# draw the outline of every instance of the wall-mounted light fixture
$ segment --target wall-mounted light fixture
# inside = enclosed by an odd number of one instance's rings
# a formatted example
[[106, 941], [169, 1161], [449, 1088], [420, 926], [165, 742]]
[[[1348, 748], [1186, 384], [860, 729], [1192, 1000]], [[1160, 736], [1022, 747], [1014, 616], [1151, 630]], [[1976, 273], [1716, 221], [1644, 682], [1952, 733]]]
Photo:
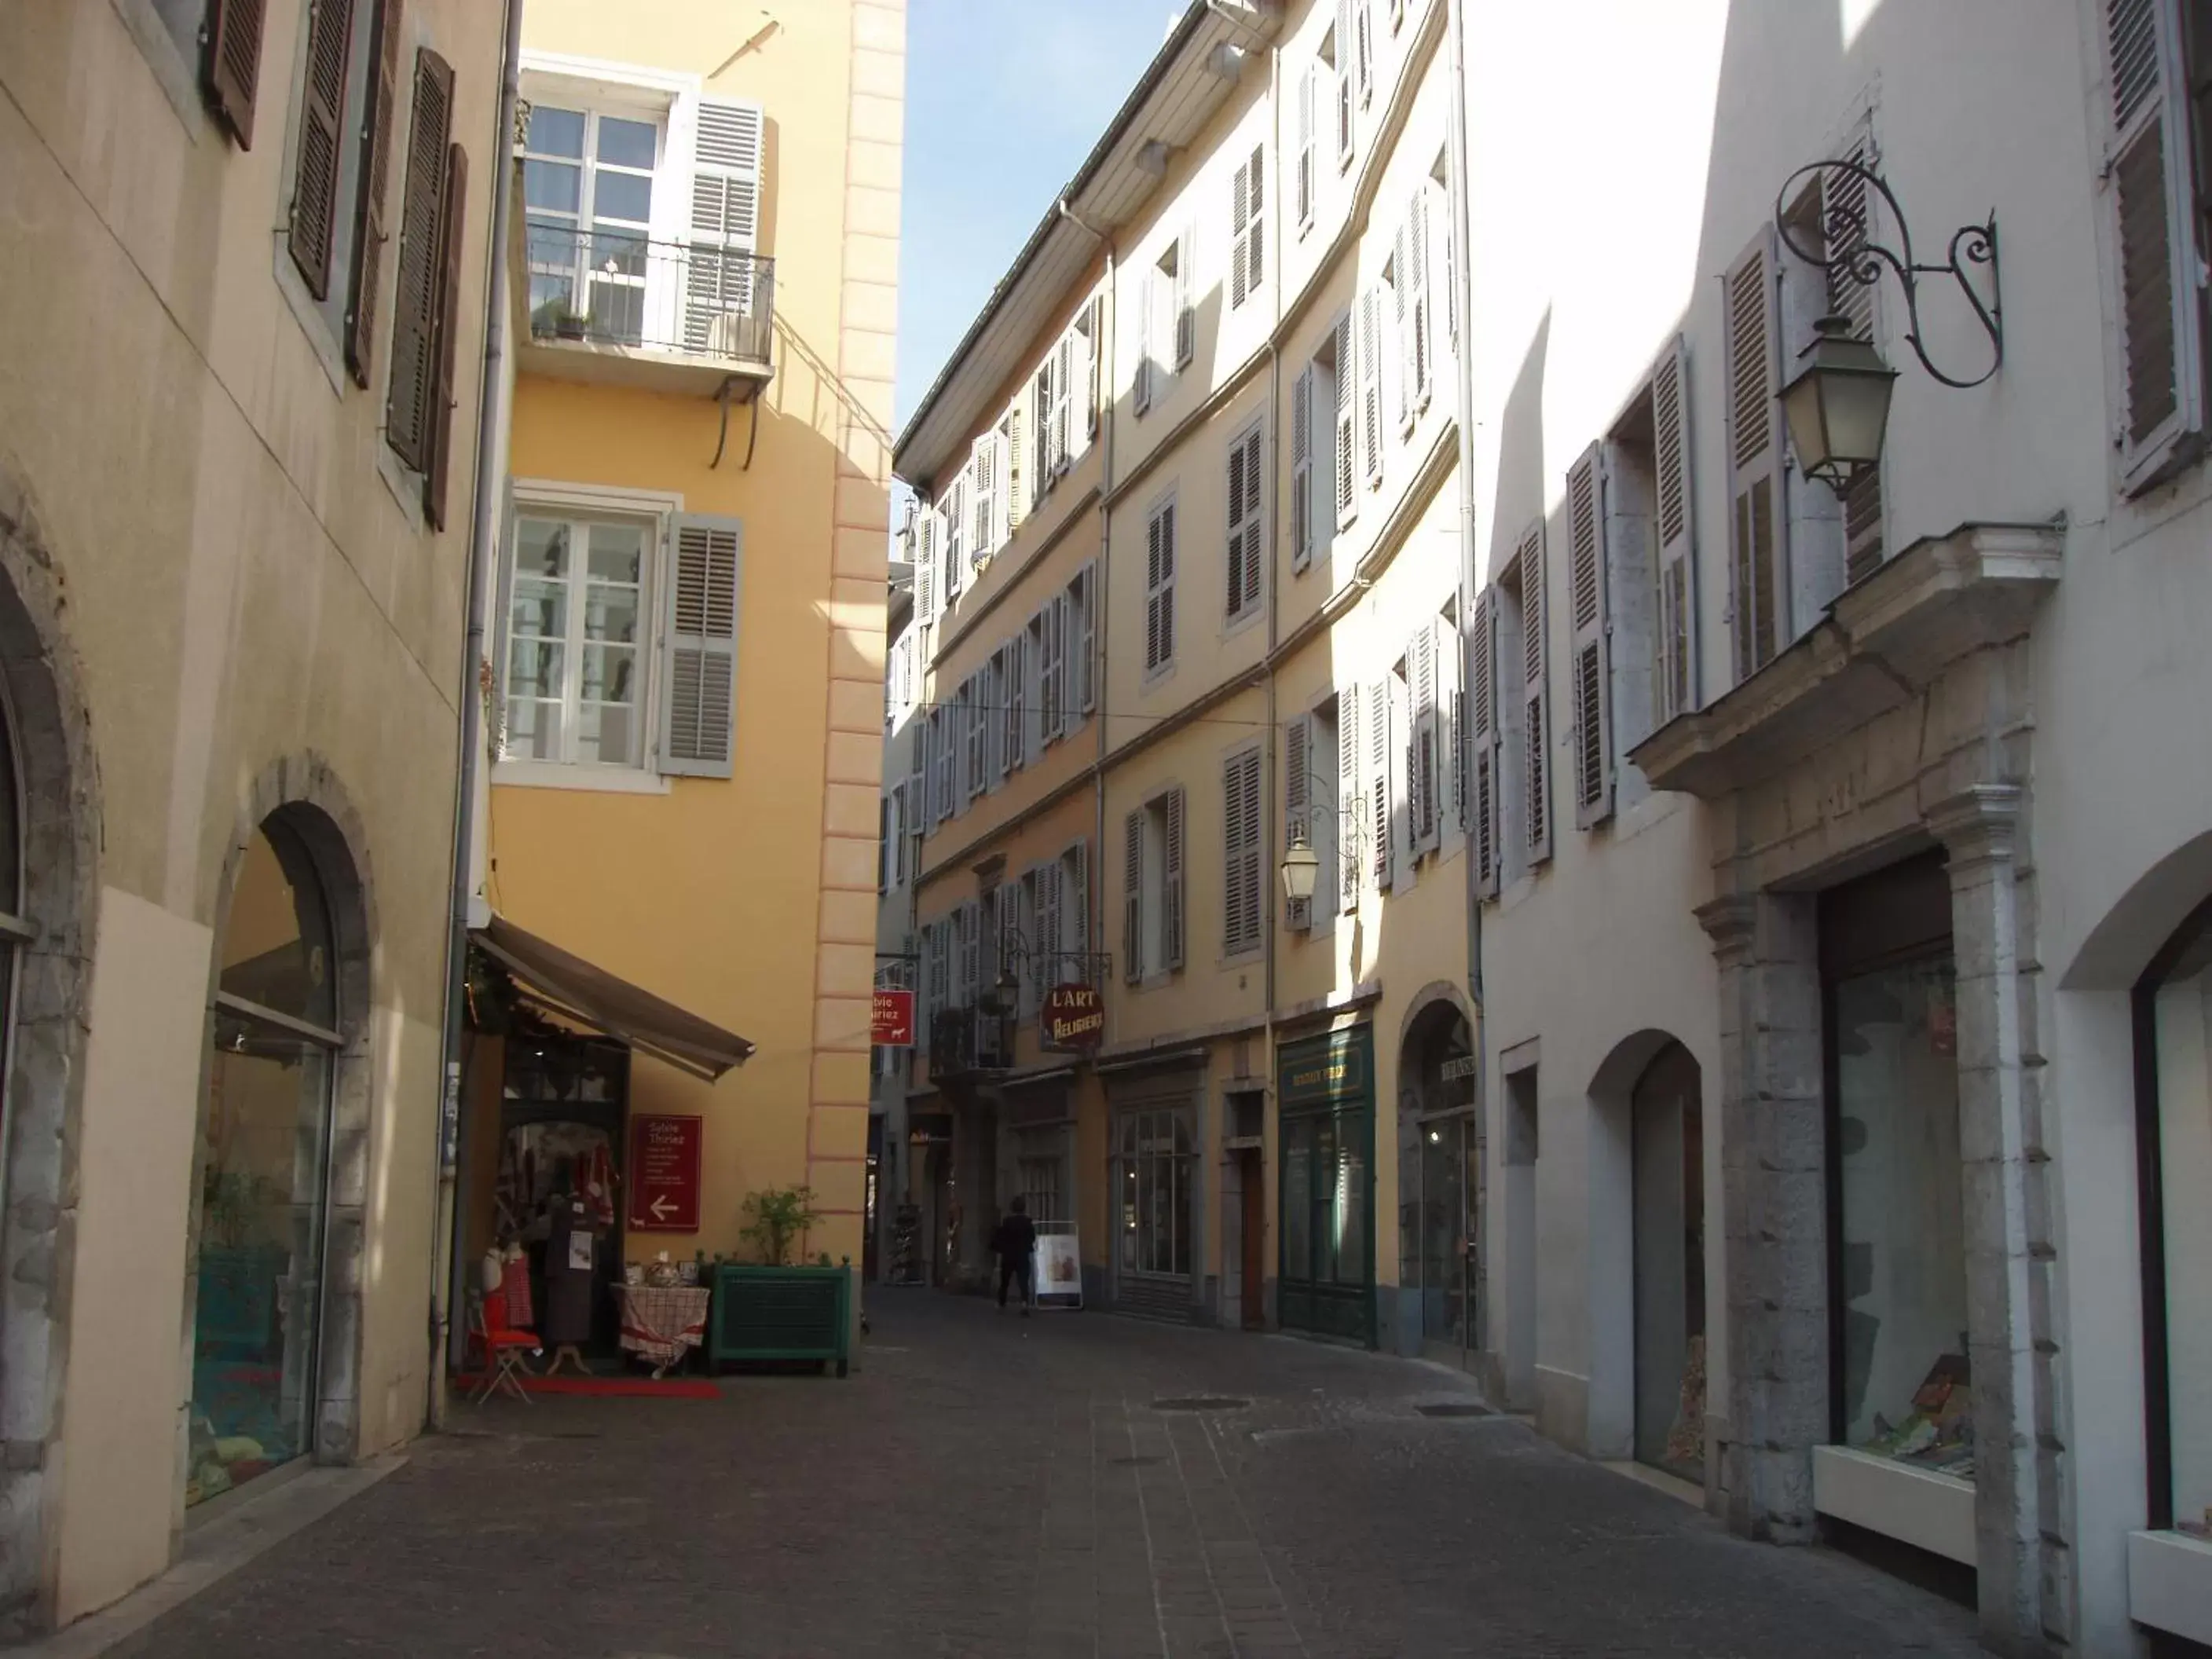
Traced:
[[[1809, 164], [1789, 176], [1778, 197], [1774, 219], [1778, 235], [1796, 258], [1825, 270], [1832, 279], [1875, 287], [1886, 271], [1896, 277], [1905, 307], [1905, 339], [1929, 376], [1945, 386], [1965, 390], [1987, 382], [2002, 363], [2003, 343], [1996, 219], [1954, 231], [1944, 263], [1917, 261], [1905, 214], [1893, 190], [1876, 171], [1856, 160], [1832, 159]], [[1792, 439], [1805, 471], [1840, 489], [1879, 459], [1895, 374], [1869, 341], [1855, 338], [1846, 319], [1822, 318], [1814, 342], [1801, 356], [1804, 367], [1781, 392]], [[1946, 372], [1930, 360], [1922, 334], [1919, 279], [1946, 275], [1954, 282], [1990, 342], [1991, 362], [1979, 374], [1966, 379]], [[1808, 248], [1798, 239], [1808, 227], [1789, 211], [1804, 180], [1816, 177], [1821, 185], [1820, 246]], [[1880, 198], [1895, 230], [1895, 247], [1875, 240], [1863, 205]]]

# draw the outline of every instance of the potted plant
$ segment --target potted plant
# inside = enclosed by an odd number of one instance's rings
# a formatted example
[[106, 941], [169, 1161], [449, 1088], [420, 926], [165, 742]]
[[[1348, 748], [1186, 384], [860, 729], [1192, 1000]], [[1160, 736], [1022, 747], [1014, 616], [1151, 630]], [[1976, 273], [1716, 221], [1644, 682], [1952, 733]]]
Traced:
[[708, 1347], [710, 1368], [732, 1361], [815, 1360], [848, 1374], [853, 1293], [850, 1259], [831, 1267], [825, 1252], [815, 1266], [791, 1266], [795, 1246], [801, 1246], [809, 1230], [823, 1219], [810, 1187], [757, 1189], [747, 1196], [743, 1207], [749, 1219], [739, 1231], [759, 1257], [750, 1264], [717, 1259], [713, 1270], [714, 1298]]
[[577, 312], [566, 300], [552, 299], [541, 303], [532, 313], [532, 331], [538, 337], [552, 337], [568, 341], [583, 341], [586, 337], [591, 324], [588, 313]]

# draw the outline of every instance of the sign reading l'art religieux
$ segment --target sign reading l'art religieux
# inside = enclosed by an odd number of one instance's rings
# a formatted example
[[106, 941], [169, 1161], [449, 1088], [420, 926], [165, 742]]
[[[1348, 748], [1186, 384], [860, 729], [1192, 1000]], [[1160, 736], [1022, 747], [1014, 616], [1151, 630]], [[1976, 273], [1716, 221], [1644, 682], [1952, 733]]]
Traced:
[[1042, 1036], [1046, 1048], [1086, 1052], [1098, 1048], [1103, 1039], [1104, 1019], [1102, 993], [1090, 985], [1072, 984], [1052, 987], [1047, 991], [1042, 1014]]

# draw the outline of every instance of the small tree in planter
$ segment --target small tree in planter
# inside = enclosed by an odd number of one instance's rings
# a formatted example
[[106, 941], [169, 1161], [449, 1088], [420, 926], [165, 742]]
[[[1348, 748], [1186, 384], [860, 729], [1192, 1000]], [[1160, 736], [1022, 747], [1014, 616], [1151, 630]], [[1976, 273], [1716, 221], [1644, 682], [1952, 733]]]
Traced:
[[757, 1247], [763, 1265], [779, 1267], [790, 1266], [793, 1245], [823, 1218], [812, 1206], [815, 1195], [808, 1186], [785, 1188], [773, 1188], [750, 1193], [744, 1200], [744, 1210], [751, 1218], [740, 1234]]
[[817, 1359], [843, 1376], [848, 1368], [852, 1285], [849, 1260], [841, 1267], [791, 1265], [794, 1249], [824, 1217], [813, 1207], [816, 1196], [809, 1186], [765, 1188], [748, 1194], [743, 1206], [749, 1220], [739, 1231], [759, 1257], [753, 1264], [717, 1261], [714, 1275], [715, 1292], [708, 1344], [709, 1365], [716, 1369], [727, 1361]]

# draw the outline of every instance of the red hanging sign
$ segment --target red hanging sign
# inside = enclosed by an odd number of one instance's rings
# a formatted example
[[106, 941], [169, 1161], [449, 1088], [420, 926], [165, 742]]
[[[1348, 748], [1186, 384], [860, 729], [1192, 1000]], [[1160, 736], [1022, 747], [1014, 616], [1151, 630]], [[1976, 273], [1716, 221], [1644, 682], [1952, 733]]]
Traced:
[[914, 992], [903, 989], [876, 989], [872, 994], [872, 1042], [877, 1047], [910, 1047], [914, 1041]]
[[1103, 999], [1097, 987], [1079, 984], [1066, 984], [1048, 988], [1042, 1016], [1043, 1043], [1047, 1048], [1061, 1051], [1086, 1052], [1097, 1048], [1103, 1040], [1104, 1020]]
[[703, 1118], [696, 1115], [632, 1114], [629, 1122], [628, 1226], [633, 1231], [692, 1233], [699, 1230], [703, 1143]]

